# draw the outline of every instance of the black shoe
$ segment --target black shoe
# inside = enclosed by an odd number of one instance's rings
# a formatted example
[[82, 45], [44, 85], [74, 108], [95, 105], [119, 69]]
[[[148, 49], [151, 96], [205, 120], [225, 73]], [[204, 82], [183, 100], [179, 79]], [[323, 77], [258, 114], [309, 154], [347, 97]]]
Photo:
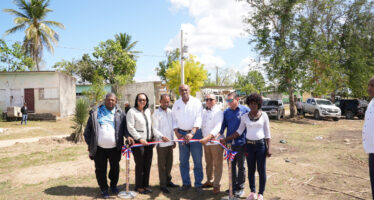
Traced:
[[108, 190], [104, 190], [103, 192], [102, 190], [102, 198], [106, 199], [110, 197], [109, 196]]
[[114, 187], [111, 187], [111, 190], [112, 194], [117, 195], [119, 192], [118, 188], [116, 186], [112, 186]]
[[[229, 194], [229, 189], [228, 189], [224, 192], [227, 194]], [[234, 190], [232, 191], [233, 195], [234, 195], [236, 191]]]
[[147, 194], [154, 192], [149, 188], [145, 188], [146, 195]]
[[180, 186], [173, 183], [174, 182], [169, 182], [167, 185], [167, 187], [178, 187]]
[[168, 194], [170, 193], [169, 189], [166, 187], [160, 187], [160, 189], [163, 193]]
[[201, 192], [202, 190], [202, 186], [198, 186], [200, 187], [195, 187], [195, 192]]
[[180, 191], [186, 191], [190, 189], [191, 187], [191, 185], [183, 185], [180, 189]]

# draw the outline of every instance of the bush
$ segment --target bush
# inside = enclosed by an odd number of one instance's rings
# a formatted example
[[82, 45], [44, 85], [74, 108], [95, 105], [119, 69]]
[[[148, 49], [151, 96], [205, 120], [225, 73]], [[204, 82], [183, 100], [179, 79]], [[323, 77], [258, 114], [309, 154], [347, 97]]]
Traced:
[[86, 126], [87, 119], [89, 115], [89, 109], [90, 109], [88, 100], [82, 99], [78, 99], [76, 103], [75, 112], [75, 114], [73, 118], [74, 126], [71, 128], [74, 128], [74, 131], [71, 136], [72, 140], [77, 143], [80, 142], [81, 142], [84, 140], [83, 135], [85, 124]]

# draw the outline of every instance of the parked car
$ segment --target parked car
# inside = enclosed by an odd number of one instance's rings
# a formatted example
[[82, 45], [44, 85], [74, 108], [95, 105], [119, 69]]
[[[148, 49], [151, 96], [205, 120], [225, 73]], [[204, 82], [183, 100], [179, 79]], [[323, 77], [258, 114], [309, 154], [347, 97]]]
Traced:
[[352, 119], [356, 116], [360, 119], [364, 119], [365, 113], [366, 110], [368, 106], [368, 102], [364, 100], [354, 99], [341, 99], [337, 101], [336, 100], [335, 105], [341, 109], [342, 116], [346, 116], [346, 119]]
[[318, 120], [322, 118], [333, 118], [334, 122], [339, 120], [341, 116], [341, 112], [340, 108], [333, 104], [329, 100], [325, 99], [314, 98], [310, 98], [304, 103], [303, 104], [303, 108], [302, 110], [305, 117], [305, 114], [313, 114], [314, 118]]
[[264, 100], [262, 106], [261, 110], [265, 112], [266, 112], [269, 117], [275, 117], [278, 121], [281, 117], [282, 119], [285, 115], [285, 109], [282, 100]]

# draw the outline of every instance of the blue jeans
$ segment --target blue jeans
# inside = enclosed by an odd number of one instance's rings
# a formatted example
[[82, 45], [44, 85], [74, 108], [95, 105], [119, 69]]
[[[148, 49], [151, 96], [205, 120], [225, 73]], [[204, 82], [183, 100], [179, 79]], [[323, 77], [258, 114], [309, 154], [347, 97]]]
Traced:
[[27, 119], [28, 115], [27, 114], [23, 114], [22, 116], [21, 125], [22, 125], [24, 121], [26, 126], [27, 124]]
[[[194, 170], [193, 168], [195, 180], [195, 187], [201, 187], [202, 185], [203, 176], [202, 159], [202, 144], [199, 142], [192, 142], [194, 143], [182, 144], [184, 143], [179, 143], [180, 165], [180, 171], [183, 183], [183, 185], [191, 185], [190, 174], [189, 172], [190, 170], [189, 162], [190, 156], [191, 153], [193, 159], [194, 165]], [[200, 128], [195, 134], [193, 138], [191, 139], [201, 139], [202, 137], [202, 133]], [[179, 133], [183, 135], [187, 134], [179, 129]]]
[[266, 181], [266, 153], [267, 147], [266, 149], [265, 141], [263, 141], [263, 142], [255, 144], [246, 144], [247, 161], [248, 171], [248, 178], [251, 192], [256, 192], [255, 185], [255, 178], [256, 164], [257, 166], [257, 170], [259, 174], [259, 194], [263, 194], [265, 189]]

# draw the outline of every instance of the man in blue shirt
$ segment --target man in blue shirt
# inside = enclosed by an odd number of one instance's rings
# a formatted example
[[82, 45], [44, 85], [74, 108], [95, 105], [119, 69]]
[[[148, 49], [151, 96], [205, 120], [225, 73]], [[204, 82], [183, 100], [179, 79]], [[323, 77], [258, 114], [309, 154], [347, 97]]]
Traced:
[[[234, 140], [227, 142], [232, 144], [232, 150], [237, 152], [235, 158], [232, 162], [232, 179], [233, 189], [234, 195], [240, 198], [244, 195], [245, 173], [245, 164], [244, 147], [246, 143], [245, 135], [247, 134], [245, 130], [242, 135]], [[226, 128], [227, 128], [226, 133], [226, 137], [230, 136], [236, 132], [240, 124], [241, 118], [242, 115], [249, 112], [251, 110], [247, 107], [239, 104], [239, 99], [236, 93], [237, 92], [233, 92], [228, 95], [226, 100], [229, 106], [224, 112], [224, 118], [222, 124], [221, 131], [220, 129], [220, 134], [224, 134]]]

